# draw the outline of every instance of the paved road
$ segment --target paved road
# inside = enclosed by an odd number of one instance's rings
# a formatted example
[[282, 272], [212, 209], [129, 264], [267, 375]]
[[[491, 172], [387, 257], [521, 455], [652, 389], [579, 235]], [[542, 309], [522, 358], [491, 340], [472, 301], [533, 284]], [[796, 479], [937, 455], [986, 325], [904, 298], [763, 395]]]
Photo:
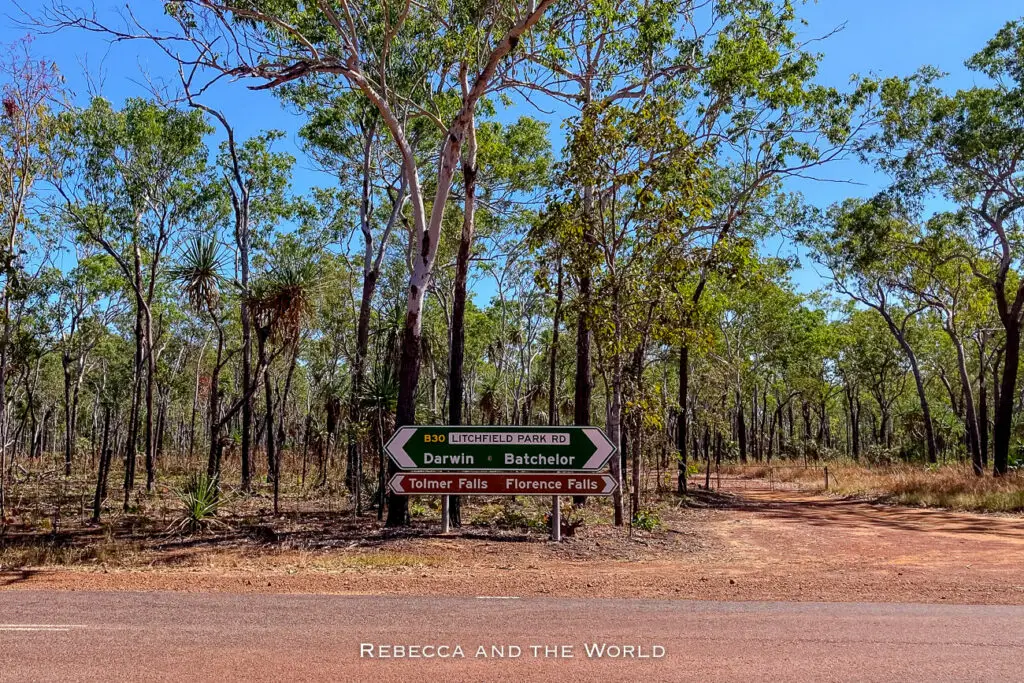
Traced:
[[[91, 593], [0, 591], [0, 680], [353, 680], [458, 681], [462, 680], [657, 681], [665, 680], [796, 681], [1024, 681], [1024, 607], [817, 603], [742, 603], [624, 600], [424, 598], [153, 593]], [[434, 645], [461, 646], [466, 658], [377, 659], [365, 656], [370, 645]], [[641, 659], [587, 658], [587, 642], [639, 646], [638, 653], [664, 656]], [[475, 657], [478, 646], [519, 646], [522, 655], [500, 659]], [[546, 658], [544, 647], [571, 646], [572, 658]]]

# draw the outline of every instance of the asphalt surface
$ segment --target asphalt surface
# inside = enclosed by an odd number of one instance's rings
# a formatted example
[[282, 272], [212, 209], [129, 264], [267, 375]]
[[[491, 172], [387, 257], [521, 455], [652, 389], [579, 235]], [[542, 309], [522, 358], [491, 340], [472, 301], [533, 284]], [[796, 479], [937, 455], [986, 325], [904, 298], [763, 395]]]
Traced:
[[[1024, 680], [1024, 607], [837, 603], [762, 603], [579, 599], [429, 598], [152, 593], [0, 591], [0, 681], [80, 680], [226, 680], [459, 681], [463, 680], [656, 681], [1005, 681]], [[608, 658], [616, 649], [607, 647], [604, 657], [587, 656], [586, 644], [633, 646], [632, 654], [649, 657]], [[388, 646], [421, 646], [419, 658], [380, 658]], [[477, 656], [481, 644], [489, 655], [504, 647], [505, 658]], [[459, 645], [465, 657], [440, 658], [439, 653], [455, 655]]]

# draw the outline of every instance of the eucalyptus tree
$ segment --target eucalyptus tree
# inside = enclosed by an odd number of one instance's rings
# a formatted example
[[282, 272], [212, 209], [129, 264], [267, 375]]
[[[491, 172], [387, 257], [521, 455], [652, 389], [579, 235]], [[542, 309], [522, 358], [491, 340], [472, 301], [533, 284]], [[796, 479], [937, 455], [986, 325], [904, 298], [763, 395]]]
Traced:
[[[964, 343], [987, 317], [987, 312], [992, 306], [991, 294], [975, 276], [963, 256], [971, 252], [971, 245], [967, 244], [948, 228], [951, 220], [957, 220], [956, 215], [940, 214], [929, 220], [926, 232], [909, 247], [909, 258], [904, 260], [902, 271], [897, 273], [897, 282], [911, 294], [930, 307], [938, 314], [941, 328], [947, 335], [955, 353], [955, 361], [960, 382], [958, 394], [963, 396], [963, 411], [957, 410], [963, 416], [968, 448], [975, 474], [983, 474], [984, 453], [968, 353]], [[951, 391], [951, 402], [955, 410], [957, 406]]]
[[[454, 177], [479, 102], [519, 63], [519, 44], [557, 0], [535, 0], [523, 6], [509, 0], [475, 8], [460, 4], [442, 8], [414, 3], [347, 3], [340, 12], [328, 3], [293, 7], [274, 2], [224, 2], [208, 0], [182, 0], [167, 5], [167, 13], [178, 26], [171, 36], [149, 28], [132, 19], [127, 27], [110, 27], [92, 15], [75, 12], [58, 3], [50, 4], [41, 20], [52, 26], [77, 27], [123, 38], [149, 39], [178, 61], [197, 65], [216, 79], [223, 75], [258, 80], [257, 88], [271, 89], [318, 73], [337, 76], [373, 104], [399, 152], [412, 216], [410, 251], [414, 257], [407, 290], [407, 308], [399, 382], [398, 424], [414, 423], [423, 307]], [[433, 201], [428, 201], [421, 179], [421, 162], [415, 153], [404, 112], [411, 110], [414, 118], [426, 117], [444, 133], [429, 163], [435, 169]], [[396, 496], [390, 500], [388, 525], [407, 524], [407, 499]], [[424, 77], [409, 85], [394, 77], [411, 63], [422, 66]], [[441, 106], [434, 102], [439, 94], [448, 98]]]
[[123, 300], [119, 294], [124, 285], [117, 276], [116, 266], [108, 256], [94, 252], [95, 247], [79, 244], [75, 258], [76, 264], [71, 270], [60, 277], [55, 284], [56, 299], [52, 308], [53, 325], [55, 329], [63, 376], [64, 425], [65, 429], [64, 470], [66, 476], [70, 476], [75, 456], [80, 393], [91, 355], [96, 346], [107, 331], [106, 327], [121, 313]]
[[[595, 10], [555, 16], [531, 56], [541, 77], [520, 85], [569, 102], [581, 113], [587, 108], [601, 109], [619, 101], [655, 97], [678, 104], [670, 114], [678, 131], [689, 139], [676, 143], [678, 154], [714, 158], [712, 183], [705, 195], [711, 210], [706, 217], [681, 226], [676, 257], [681, 277], [679, 302], [680, 406], [686, 406], [689, 349], [685, 339], [720, 243], [734, 233], [758, 234], [789, 220], [784, 204], [776, 199], [782, 179], [814, 176], [814, 169], [846, 155], [872, 115], [871, 82], [858, 82], [849, 94], [814, 83], [820, 56], [799, 38], [799, 20], [791, 1], [751, 0], [715, 4], [713, 11], [702, 2], [650, 3], [609, 0]], [[589, 423], [589, 342], [588, 303], [594, 258], [585, 248], [571, 264], [583, 313], [577, 326], [576, 422]], [[594, 188], [579, 187], [584, 216], [590, 216]], [[682, 411], [678, 433], [680, 453], [686, 449], [686, 411]], [[588, 217], [581, 230], [584, 246], [592, 243]], [[678, 490], [684, 487], [684, 473], [680, 471]], [[696, 286], [686, 281], [696, 271]]]
[[20, 279], [24, 270], [20, 246], [31, 223], [31, 214], [38, 182], [48, 174], [53, 165], [52, 144], [55, 120], [52, 104], [61, 98], [62, 82], [55, 65], [47, 61], [34, 59], [30, 51], [30, 41], [26, 38], [10, 46], [0, 63], [0, 279], [3, 285], [0, 289], [0, 303], [3, 319], [0, 335], [0, 528], [5, 523], [9, 425], [7, 386], [8, 382], [9, 349], [12, 339], [11, 315], [12, 297], [18, 296]]
[[[640, 2], [633, 0], [604, 0], [598, 3], [568, 0], [553, 13], [527, 42], [528, 67], [508, 81], [511, 85], [527, 93], [528, 102], [538, 95], [556, 100], [572, 108], [574, 125], [585, 126], [584, 119], [598, 116], [603, 109], [645, 97], [659, 84], [694, 68], [691, 55], [700, 38], [690, 39], [688, 33], [695, 2]], [[573, 187], [579, 206], [575, 212], [580, 226], [577, 247], [563, 250], [568, 260], [568, 273], [576, 282], [577, 298], [574, 404], [574, 424], [591, 425], [592, 377], [593, 279], [598, 260], [593, 230], [596, 188], [591, 181]], [[585, 502], [585, 498], [576, 498], [577, 505]]]
[[141, 414], [139, 397], [145, 394], [145, 455], [148, 490], [152, 487], [156, 476], [154, 457], [154, 396], [156, 376], [156, 300], [166, 268], [166, 258], [181, 235], [179, 230], [198, 213], [207, 210], [206, 175], [207, 151], [202, 138], [211, 131], [201, 112], [169, 109], [141, 99], [128, 99], [123, 110], [117, 111], [103, 98], [94, 98], [87, 109], [65, 113], [61, 139], [62, 167], [53, 180], [59, 198], [56, 209], [68, 225], [111, 257], [120, 270], [135, 306], [135, 387], [126, 445], [125, 508], [134, 484], [136, 435]]
[[[355, 204], [357, 216], [356, 229], [362, 240], [361, 259], [362, 281], [359, 291], [355, 344], [350, 360], [349, 412], [347, 482], [354, 492], [361, 466], [355, 430], [360, 418], [362, 383], [365, 375], [374, 301], [383, 265], [395, 231], [401, 221], [407, 198], [407, 185], [401, 165], [395, 161], [389, 134], [376, 107], [360, 95], [341, 87], [328, 76], [322, 75], [311, 83], [302, 82], [290, 84], [280, 92], [309, 119], [300, 131], [304, 149], [320, 168], [336, 177], [343, 207]], [[415, 149], [429, 130], [423, 122], [410, 133], [412, 144]], [[334, 432], [329, 429], [327, 448], [333, 448]], [[350, 234], [344, 230], [339, 239], [347, 240]], [[328, 403], [337, 400], [334, 395], [326, 396]]]
[[[590, 255], [580, 255], [576, 262], [592, 257], [597, 268], [586, 269], [594, 285], [588, 302], [581, 300], [579, 314], [584, 317], [595, 312], [603, 323], [593, 331], [608, 394], [606, 407], [608, 436], [617, 447], [621, 442], [627, 378], [636, 386], [642, 381], [644, 362], [656, 313], [665, 298], [664, 282], [670, 279], [674, 264], [667, 256], [666, 246], [704, 211], [702, 196], [706, 174], [700, 152], [689, 147], [687, 135], [674, 125], [670, 103], [649, 97], [629, 107], [610, 103], [601, 110], [589, 109], [570, 129], [567, 159], [558, 179], [568, 191], [560, 198], [558, 240]], [[615, 524], [624, 523], [621, 493], [614, 494]], [[620, 458], [612, 460], [612, 475], [621, 481]], [[576, 192], [577, 187], [592, 188], [589, 198]]]
[[[893, 441], [893, 411], [904, 390], [907, 373], [907, 360], [881, 318], [873, 311], [861, 309], [852, 312], [848, 318], [841, 323], [840, 363], [844, 377], [860, 386], [864, 387], [877, 404], [879, 413], [876, 419], [872, 419], [874, 443], [885, 449], [891, 448]], [[859, 429], [861, 416], [859, 406], [851, 430]]]
[[915, 228], [899, 204], [886, 195], [880, 195], [866, 201], [850, 199], [829, 209], [823, 219], [827, 225], [814, 232], [803, 233], [803, 239], [812, 250], [815, 259], [828, 269], [831, 275], [831, 286], [838, 292], [878, 313], [906, 355], [913, 375], [923, 417], [927, 460], [931, 463], [937, 462], [937, 448], [925, 382], [916, 353], [908, 338], [907, 330], [912, 321], [927, 305], [906, 296], [905, 290], [899, 286], [897, 275], [907, 257], [907, 245], [912, 241]]
[[[291, 208], [287, 193], [295, 158], [290, 154], [274, 151], [273, 145], [285, 135], [277, 130], [264, 131], [244, 141], [237, 138], [234, 126], [225, 113], [200, 101], [200, 93], [192, 93], [197, 71], [194, 65], [186, 74], [184, 68], [179, 69], [185, 99], [190, 106], [205, 113], [218, 123], [225, 136], [216, 158], [216, 169], [230, 204], [233, 218], [233, 236], [236, 253], [235, 266], [235, 281], [242, 295], [238, 299], [242, 337], [241, 356], [241, 393], [248, 395], [253, 382], [252, 353], [252, 323], [249, 309], [244, 303], [248, 295], [253, 252], [278, 222], [289, 215]], [[241, 409], [241, 486], [243, 491], [248, 491], [251, 485], [252, 405], [247, 399]]]
[[910, 78], [885, 80], [881, 91], [885, 114], [881, 131], [864, 148], [893, 178], [896, 191], [911, 201], [922, 201], [929, 196], [939, 196], [958, 207], [962, 218], [948, 226], [972, 246], [961, 255], [977, 278], [992, 291], [1005, 338], [1005, 352], [993, 436], [994, 474], [1001, 475], [1007, 471], [1013, 421], [1024, 315], [1024, 279], [1020, 275], [1024, 251], [1021, 229], [1024, 212], [1024, 77], [1020, 49], [1024, 38], [1024, 21], [1010, 21], [965, 65], [984, 80], [982, 84], [946, 94], [939, 86], [940, 72], [926, 67]]

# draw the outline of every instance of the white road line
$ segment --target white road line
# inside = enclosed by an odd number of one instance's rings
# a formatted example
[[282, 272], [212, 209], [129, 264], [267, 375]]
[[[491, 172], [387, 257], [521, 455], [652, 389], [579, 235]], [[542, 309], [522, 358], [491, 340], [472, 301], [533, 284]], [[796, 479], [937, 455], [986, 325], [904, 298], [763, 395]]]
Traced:
[[67, 631], [74, 628], [86, 628], [82, 625], [46, 624], [0, 624], [0, 631]]
[[521, 598], [518, 596], [476, 596], [476, 599], [480, 599], [507, 600], [515, 600]]

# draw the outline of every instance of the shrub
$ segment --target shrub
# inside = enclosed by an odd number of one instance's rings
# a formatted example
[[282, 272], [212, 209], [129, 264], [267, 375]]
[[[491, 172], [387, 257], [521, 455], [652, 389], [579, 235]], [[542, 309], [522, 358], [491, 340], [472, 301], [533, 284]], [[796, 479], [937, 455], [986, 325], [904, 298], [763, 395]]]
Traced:
[[652, 531], [656, 529], [661, 525], [661, 521], [656, 512], [644, 509], [637, 511], [632, 522], [633, 527], [639, 529], [646, 531]]
[[409, 515], [413, 518], [425, 518], [431, 516], [432, 511], [430, 506], [424, 504], [420, 501], [416, 500], [411, 502], [409, 506]]
[[175, 494], [181, 505], [181, 515], [171, 526], [180, 531], [198, 532], [213, 527], [218, 523], [215, 517], [220, 507], [222, 501], [218, 491], [216, 478], [210, 477], [205, 473], [201, 472], [192, 475], [183, 488], [175, 490]]

